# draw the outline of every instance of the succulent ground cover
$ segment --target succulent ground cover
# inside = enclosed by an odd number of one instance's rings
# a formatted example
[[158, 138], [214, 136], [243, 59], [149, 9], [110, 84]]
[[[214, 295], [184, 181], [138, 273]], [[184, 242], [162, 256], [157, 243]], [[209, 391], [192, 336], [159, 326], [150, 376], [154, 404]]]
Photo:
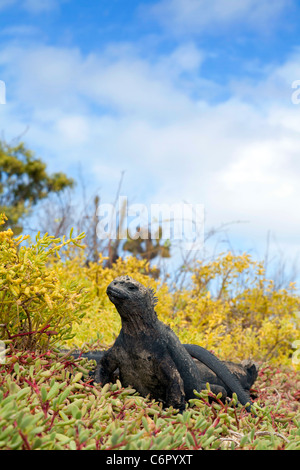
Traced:
[[67, 355], [54, 350], [43, 353], [9, 351], [4, 364], [0, 365], [0, 449], [86, 450], [90, 449], [111, 450], [148, 450], [252, 449], [300, 450], [300, 376], [295, 370], [265, 364], [261, 367], [255, 389], [256, 417], [247, 413], [243, 407], [235, 405], [235, 399], [225, 405], [219, 400], [211, 401], [209, 389], [196, 395], [181, 415], [171, 408], [162, 409], [161, 404], [139, 396], [132, 388], [122, 388], [120, 382], [103, 386], [92, 385], [89, 373], [94, 366], [93, 362], [83, 358], [74, 360]]

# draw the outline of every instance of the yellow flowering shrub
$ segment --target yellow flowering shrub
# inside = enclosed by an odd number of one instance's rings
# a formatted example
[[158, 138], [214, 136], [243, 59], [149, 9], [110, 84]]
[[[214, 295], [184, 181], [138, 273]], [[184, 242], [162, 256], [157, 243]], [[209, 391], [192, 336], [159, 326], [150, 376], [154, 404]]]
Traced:
[[[154, 289], [158, 298], [156, 309], [159, 319], [170, 325], [183, 343], [195, 343], [215, 352], [222, 359], [237, 361], [247, 358], [291, 365], [294, 351], [292, 346], [299, 343], [300, 309], [299, 297], [293, 284], [286, 289], [275, 290], [273, 281], [266, 278], [263, 264], [253, 260], [249, 254], [235, 256], [231, 253], [226, 253], [209, 262], [198, 261], [191, 274], [191, 287], [179, 290], [171, 289], [155, 275], [157, 270], [146, 261], [130, 257], [116, 262], [111, 269], [105, 267], [104, 259], [101, 254], [97, 263], [86, 263], [84, 248], [78, 251], [77, 246], [83, 237], [56, 239], [47, 235], [43, 237], [37, 236], [36, 243], [23, 244], [29, 237], [23, 236], [15, 238], [11, 230], [0, 232], [0, 339], [12, 341], [20, 348], [41, 349], [57, 344], [69, 347], [81, 347], [96, 340], [107, 347], [111, 345], [119, 333], [121, 325], [119, 314], [106, 295], [106, 287], [117, 276], [128, 274], [146, 286]], [[57, 256], [62, 250], [63, 254], [62, 260]]]
[[106, 287], [116, 276], [128, 274], [147, 286], [155, 289], [158, 300], [156, 311], [160, 320], [170, 325], [183, 343], [195, 343], [212, 350], [223, 359], [240, 360], [250, 357], [255, 360], [291, 363], [292, 343], [299, 338], [299, 318], [297, 314], [300, 309], [299, 300], [293, 284], [287, 289], [274, 290], [273, 281], [266, 279], [262, 263], [256, 262], [247, 254], [237, 256], [227, 253], [208, 263], [199, 262], [192, 273], [192, 288], [172, 291], [167, 285], [151, 276], [151, 268], [147, 262], [131, 257], [116, 262], [112, 269], [103, 268], [103, 259], [100, 255], [99, 263], [92, 263], [87, 267], [76, 266], [75, 272], [88, 281], [94, 298], [91, 305], [81, 323], [74, 326], [75, 338], [67, 344], [80, 346], [84, 343], [97, 338], [106, 346], [111, 345], [119, 333], [121, 325], [120, 318], [115, 308], [106, 295]]
[[178, 323], [185, 326], [177, 331], [182, 342], [195, 342], [219, 354], [223, 359], [238, 360], [250, 357], [256, 360], [290, 363], [291, 345], [299, 336], [300, 323], [298, 313], [300, 309], [300, 303], [293, 283], [286, 289], [275, 290], [273, 281], [265, 278], [265, 271], [262, 264], [251, 259], [250, 255], [246, 254], [237, 256], [227, 253], [208, 263], [199, 262], [192, 275], [193, 285], [189, 291], [181, 292], [178, 298], [176, 314]]
[[[80, 320], [89, 306], [89, 290], [84, 290], [83, 285], [76, 280], [65, 276], [66, 268], [63, 261], [59, 260], [59, 252], [63, 246], [73, 243], [78, 244], [83, 235], [66, 240], [56, 239], [46, 234], [41, 238], [39, 233], [36, 238], [36, 243], [31, 243], [28, 236], [21, 236], [14, 238], [12, 230], [0, 231], [0, 340], [7, 342], [12, 342], [15, 347], [23, 349], [45, 349], [72, 336], [72, 325]], [[49, 268], [49, 260], [55, 256], [56, 260]], [[0, 215], [0, 224], [5, 222], [5, 215]], [[22, 244], [27, 240], [29, 242], [27, 246]]]

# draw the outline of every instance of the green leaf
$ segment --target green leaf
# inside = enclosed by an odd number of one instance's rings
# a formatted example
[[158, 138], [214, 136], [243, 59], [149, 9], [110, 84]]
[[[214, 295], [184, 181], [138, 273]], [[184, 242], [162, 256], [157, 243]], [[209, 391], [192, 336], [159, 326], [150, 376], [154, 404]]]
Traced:
[[44, 385], [43, 387], [42, 385], [41, 392], [41, 397], [43, 402], [45, 402], [47, 399], [47, 390]]
[[47, 396], [47, 400], [51, 400], [58, 395], [60, 389], [60, 385], [57, 381], [51, 388], [48, 393]]

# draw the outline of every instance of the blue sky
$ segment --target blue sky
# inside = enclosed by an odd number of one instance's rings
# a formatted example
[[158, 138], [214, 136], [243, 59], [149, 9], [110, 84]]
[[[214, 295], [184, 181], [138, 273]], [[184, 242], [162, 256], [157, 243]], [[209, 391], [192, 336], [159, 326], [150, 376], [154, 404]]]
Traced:
[[77, 179], [79, 163], [91, 194], [99, 187], [102, 200], [109, 203], [113, 200], [121, 172], [126, 170], [122, 193], [141, 204], [186, 202], [205, 205], [206, 229], [235, 221], [244, 222], [230, 225], [228, 235], [235, 250], [251, 250], [259, 256], [265, 255], [267, 232], [271, 233], [272, 248], [293, 260], [300, 254], [300, 218], [299, 213], [300, 183], [300, 106], [292, 103], [292, 83], [300, 78], [300, 36], [299, 32], [300, 2], [295, 0], [95, 0], [88, 2], [81, 0], [0, 0], [0, 79], [6, 83], [6, 105], [0, 105], [0, 130], [8, 141], [25, 132], [23, 139], [47, 164], [50, 171], [65, 171]]

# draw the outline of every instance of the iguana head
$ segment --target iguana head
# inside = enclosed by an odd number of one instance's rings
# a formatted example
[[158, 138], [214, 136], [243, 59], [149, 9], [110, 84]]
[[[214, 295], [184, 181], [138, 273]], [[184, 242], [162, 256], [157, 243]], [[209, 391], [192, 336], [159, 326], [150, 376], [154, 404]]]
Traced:
[[154, 292], [151, 288], [147, 288], [140, 283], [127, 275], [115, 278], [109, 285], [106, 292], [110, 300], [116, 307], [123, 321], [124, 320], [133, 320], [135, 323], [138, 318], [140, 322], [149, 323], [157, 318], [154, 309], [157, 302]]

